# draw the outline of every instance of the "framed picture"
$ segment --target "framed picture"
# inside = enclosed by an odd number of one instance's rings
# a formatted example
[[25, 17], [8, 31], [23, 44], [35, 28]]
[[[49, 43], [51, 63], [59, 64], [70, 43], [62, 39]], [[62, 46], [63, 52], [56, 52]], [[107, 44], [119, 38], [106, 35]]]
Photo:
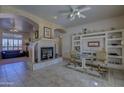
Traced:
[[39, 35], [38, 31], [39, 30], [35, 31], [35, 39], [38, 39]]
[[100, 46], [100, 42], [98, 41], [91, 41], [89, 42], [88, 43], [88, 47], [99, 47]]
[[44, 28], [44, 38], [49, 38], [50, 40], [51, 36], [51, 28], [45, 27]]

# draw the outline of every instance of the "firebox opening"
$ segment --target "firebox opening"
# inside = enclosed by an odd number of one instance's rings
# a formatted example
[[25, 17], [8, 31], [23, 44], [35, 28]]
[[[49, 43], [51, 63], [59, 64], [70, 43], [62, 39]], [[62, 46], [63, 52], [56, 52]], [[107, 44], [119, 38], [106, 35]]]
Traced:
[[41, 61], [44, 60], [52, 59], [53, 57], [53, 47], [42, 47], [41, 50]]

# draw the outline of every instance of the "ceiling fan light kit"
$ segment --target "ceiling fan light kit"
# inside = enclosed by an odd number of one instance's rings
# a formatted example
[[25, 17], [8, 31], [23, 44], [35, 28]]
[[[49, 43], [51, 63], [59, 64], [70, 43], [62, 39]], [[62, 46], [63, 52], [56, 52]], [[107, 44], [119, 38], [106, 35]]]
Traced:
[[[81, 13], [89, 10], [91, 9], [91, 8], [87, 6], [85, 6], [81, 8], [78, 7], [74, 8], [72, 7], [74, 6], [69, 6], [70, 11], [67, 12], [67, 11], [61, 13], [61, 14], [67, 16], [67, 19], [68, 17], [71, 21], [75, 19], [77, 15], [78, 18], [82, 18], [85, 19], [87, 17]], [[66, 14], [67, 15], [65, 15], [65, 14]]]
[[12, 28], [11, 30], [10, 28], [10, 32], [18, 32], [16, 28]]

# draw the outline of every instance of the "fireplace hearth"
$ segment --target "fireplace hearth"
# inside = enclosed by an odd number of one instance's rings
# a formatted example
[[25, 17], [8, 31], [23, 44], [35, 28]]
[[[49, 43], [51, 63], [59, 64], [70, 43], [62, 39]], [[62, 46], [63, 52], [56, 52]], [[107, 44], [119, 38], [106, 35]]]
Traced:
[[41, 61], [44, 60], [52, 59], [53, 57], [53, 47], [42, 47], [41, 50]]

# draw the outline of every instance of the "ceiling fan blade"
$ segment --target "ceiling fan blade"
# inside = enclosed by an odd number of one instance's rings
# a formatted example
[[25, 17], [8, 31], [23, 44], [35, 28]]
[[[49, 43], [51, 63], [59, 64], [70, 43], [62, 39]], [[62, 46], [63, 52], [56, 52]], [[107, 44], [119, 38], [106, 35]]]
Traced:
[[73, 17], [69, 17], [70, 21], [73, 21], [75, 18], [75, 16], [71, 16]]
[[81, 14], [80, 13], [79, 18], [84, 18], [85, 20], [86, 16], [82, 14]]
[[79, 12], [82, 12], [87, 11], [91, 9], [90, 7], [85, 7], [81, 9], [79, 9]]

